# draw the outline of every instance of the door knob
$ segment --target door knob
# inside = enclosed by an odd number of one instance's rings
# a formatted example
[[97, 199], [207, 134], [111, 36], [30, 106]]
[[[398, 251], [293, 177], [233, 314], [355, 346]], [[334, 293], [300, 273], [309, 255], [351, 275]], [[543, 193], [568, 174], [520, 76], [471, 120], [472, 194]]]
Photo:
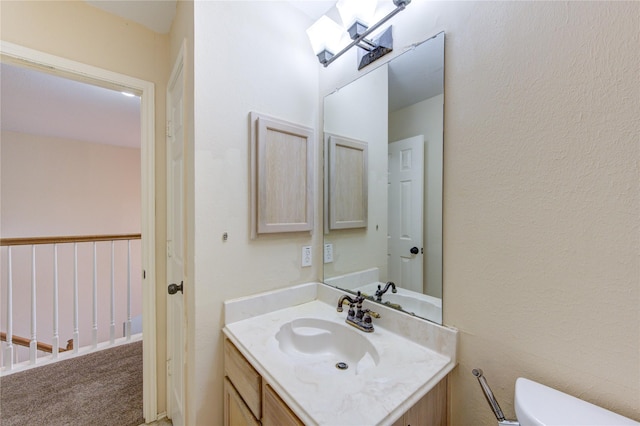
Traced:
[[416, 247], [412, 247], [410, 250], [411, 253], [414, 254], [414, 255], [419, 253], [419, 249]]
[[174, 284], [170, 284], [168, 287], [168, 293], [171, 295], [176, 294], [179, 290], [179, 292], [183, 293], [183, 282], [181, 281], [180, 285]]

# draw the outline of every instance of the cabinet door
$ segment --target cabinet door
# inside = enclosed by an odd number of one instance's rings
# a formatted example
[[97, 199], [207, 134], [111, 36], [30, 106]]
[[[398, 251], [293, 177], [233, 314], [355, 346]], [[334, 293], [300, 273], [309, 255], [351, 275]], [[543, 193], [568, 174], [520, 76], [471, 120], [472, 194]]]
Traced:
[[231, 382], [225, 376], [224, 383], [224, 426], [259, 426], [260, 424], [255, 418], [238, 393]]
[[426, 395], [404, 414], [402, 424], [406, 426], [446, 426], [447, 422], [447, 410], [446, 406], [447, 392], [447, 378], [444, 378]]
[[262, 426], [305, 426], [280, 398], [270, 386], [265, 384], [263, 388], [263, 398], [264, 396]]

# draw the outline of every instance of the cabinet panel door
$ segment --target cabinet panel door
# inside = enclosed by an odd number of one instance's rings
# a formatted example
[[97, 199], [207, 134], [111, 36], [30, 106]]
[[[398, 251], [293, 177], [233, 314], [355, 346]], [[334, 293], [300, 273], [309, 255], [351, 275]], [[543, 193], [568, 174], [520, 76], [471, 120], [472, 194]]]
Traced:
[[392, 426], [404, 426], [405, 415], [402, 416], [402, 417], [392, 424]]
[[259, 426], [260, 424], [255, 418], [227, 377], [225, 377], [224, 384], [224, 426]]
[[269, 385], [264, 385], [264, 406], [262, 422], [262, 426], [305, 426], [290, 409], [280, 398]]
[[446, 402], [447, 394], [447, 378], [444, 378], [426, 395], [422, 399], [406, 412], [404, 416], [404, 425], [409, 426], [446, 426], [447, 422], [447, 406]]

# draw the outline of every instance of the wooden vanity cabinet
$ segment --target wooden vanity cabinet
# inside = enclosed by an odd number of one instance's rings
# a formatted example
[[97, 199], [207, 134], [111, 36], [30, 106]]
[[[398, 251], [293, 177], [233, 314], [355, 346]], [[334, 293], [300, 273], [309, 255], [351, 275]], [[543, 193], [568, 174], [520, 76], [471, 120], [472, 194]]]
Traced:
[[233, 385], [229, 379], [225, 376], [224, 383], [224, 425], [229, 426], [259, 426], [260, 422], [255, 417]]
[[262, 426], [305, 426], [299, 419], [269, 385], [265, 384], [263, 387], [263, 399], [264, 409], [262, 421]]
[[447, 426], [447, 377], [445, 377], [428, 393], [412, 407], [399, 419], [391, 426]]
[[305, 426], [268, 384], [264, 383], [260, 375], [229, 340], [225, 339], [224, 346], [224, 365], [225, 371], [224, 394], [224, 426]]
[[[298, 418], [270, 386], [262, 380], [260, 375], [229, 340], [225, 338], [224, 345], [224, 362], [225, 368], [224, 397], [224, 426], [304, 426], [303, 422]], [[398, 420], [391, 426], [447, 426], [447, 378], [445, 377], [436, 386], [411, 408]]]

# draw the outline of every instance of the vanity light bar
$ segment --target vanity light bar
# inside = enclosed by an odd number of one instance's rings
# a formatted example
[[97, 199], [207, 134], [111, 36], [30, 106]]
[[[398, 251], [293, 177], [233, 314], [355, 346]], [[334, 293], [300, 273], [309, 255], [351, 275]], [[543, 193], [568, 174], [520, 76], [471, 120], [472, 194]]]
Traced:
[[[322, 58], [318, 55], [320, 61], [324, 67], [326, 67], [343, 54], [353, 47], [357, 45], [362, 48], [360, 45], [363, 42], [372, 46], [377, 46], [377, 44], [364, 38], [376, 30], [386, 22], [405, 9], [407, 5], [412, 1], [410, 0], [392, 0], [396, 6], [396, 8], [378, 22], [370, 27], [359, 35], [348, 45], [332, 57], [330, 52], [326, 52]], [[369, 63], [359, 66], [360, 69]], [[374, 59], [378, 59], [381, 55]]]

